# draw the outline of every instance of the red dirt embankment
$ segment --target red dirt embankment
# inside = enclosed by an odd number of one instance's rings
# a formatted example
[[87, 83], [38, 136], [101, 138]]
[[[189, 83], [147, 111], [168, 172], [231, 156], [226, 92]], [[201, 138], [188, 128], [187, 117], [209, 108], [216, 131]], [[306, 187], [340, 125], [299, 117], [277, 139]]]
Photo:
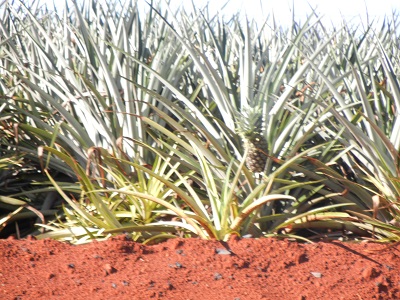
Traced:
[[337, 242], [308, 244], [270, 239], [233, 239], [227, 243], [194, 239], [176, 239], [151, 246], [146, 246], [127, 240], [122, 236], [107, 241], [75, 246], [50, 240], [37, 241], [33, 239], [19, 240], [12, 239], [0, 240], [0, 299], [117, 299], [122, 300], [141, 299], [219, 299], [241, 300], [262, 299], [280, 300], [341, 299], [351, 300], [370, 299], [400, 299], [400, 245], [381, 245], [369, 243], [355, 244]]

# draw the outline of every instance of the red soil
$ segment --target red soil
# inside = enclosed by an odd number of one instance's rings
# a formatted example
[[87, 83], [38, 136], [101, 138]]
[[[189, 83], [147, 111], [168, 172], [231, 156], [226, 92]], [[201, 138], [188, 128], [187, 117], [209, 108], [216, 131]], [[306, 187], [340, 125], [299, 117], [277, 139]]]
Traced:
[[152, 246], [146, 246], [127, 240], [122, 236], [107, 241], [75, 246], [51, 240], [15, 239], [0, 240], [0, 299], [164, 299], [231, 299], [277, 299], [281, 300], [338, 299], [400, 299], [400, 245], [381, 245], [369, 243], [355, 244], [336, 242], [307, 244], [269, 239], [233, 239], [227, 243], [194, 239], [176, 239]]

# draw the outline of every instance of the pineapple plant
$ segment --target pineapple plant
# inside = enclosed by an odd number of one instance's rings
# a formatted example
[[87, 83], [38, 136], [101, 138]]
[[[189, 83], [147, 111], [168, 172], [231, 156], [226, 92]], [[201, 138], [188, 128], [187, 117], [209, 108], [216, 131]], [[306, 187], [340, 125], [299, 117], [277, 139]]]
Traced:
[[243, 114], [240, 114], [237, 124], [237, 130], [243, 141], [244, 146], [247, 151], [246, 161], [246, 165], [249, 170], [254, 173], [259, 173], [263, 172], [267, 161], [268, 155], [268, 144], [266, 139], [262, 133], [263, 131], [263, 118], [260, 107], [256, 106], [257, 107], [245, 109]]

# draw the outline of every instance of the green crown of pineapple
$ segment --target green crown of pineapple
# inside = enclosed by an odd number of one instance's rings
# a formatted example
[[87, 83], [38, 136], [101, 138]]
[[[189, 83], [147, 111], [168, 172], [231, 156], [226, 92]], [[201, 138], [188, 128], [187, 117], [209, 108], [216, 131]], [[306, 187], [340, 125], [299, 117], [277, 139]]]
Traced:
[[268, 144], [266, 138], [262, 135], [263, 127], [263, 119], [260, 107], [255, 107], [244, 110], [244, 113], [240, 114], [237, 119], [237, 131], [241, 136], [243, 140], [244, 145], [248, 150], [248, 154], [246, 158], [246, 165], [249, 170], [255, 173], [263, 172], [267, 161], [268, 155]]

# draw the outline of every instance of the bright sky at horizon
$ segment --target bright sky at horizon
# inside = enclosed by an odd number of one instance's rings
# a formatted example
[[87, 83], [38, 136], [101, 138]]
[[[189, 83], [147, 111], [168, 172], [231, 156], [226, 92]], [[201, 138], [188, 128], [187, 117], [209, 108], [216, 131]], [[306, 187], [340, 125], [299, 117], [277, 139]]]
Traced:
[[[239, 11], [247, 14], [250, 19], [253, 18], [259, 21], [265, 21], [265, 17], [273, 13], [279, 25], [286, 25], [291, 23], [293, 6], [294, 7], [295, 17], [295, 21], [304, 21], [308, 15], [312, 14], [312, 8], [315, 8], [319, 16], [324, 16], [324, 24], [340, 24], [343, 18], [347, 21], [360, 23], [361, 22], [366, 23], [367, 17], [367, 13], [370, 21], [378, 18], [382, 20], [384, 16], [391, 17], [394, 11], [400, 13], [400, 0], [277, 0], [231, 0], [221, 12], [228, 17], [234, 13]], [[211, 12], [217, 12], [228, 0], [195, 0], [196, 7], [201, 8], [208, 4]], [[171, 0], [171, 8], [177, 7], [182, 4], [186, 7], [191, 7], [192, 0]], [[39, 2], [48, 4], [52, 7], [53, 1], [63, 7], [64, 1], [54, 0], [42, 0]], [[146, 6], [146, 0], [137, 0]], [[73, 1], [67, 0], [68, 3]]]
[[[224, 14], [234, 13], [238, 11], [245, 12], [249, 17], [258, 20], [264, 20], [267, 15], [273, 12], [277, 21], [283, 24], [287, 24], [291, 21], [294, 7], [295, 17], [296, 21], [304, 21], [308, 15], [312, 14], [312, 8], [316, 9], [319, 16], [323, 16], [326, 22], [340, 23], [343, 18], [349, 21], [358, 22], [362, 21], [365, 22], [367, 14], [370, 20], [378, 18], [382, 19], [384, 16], [391, 17], [394, 11], [400, 12], [400, 0], [284, 0], [274, 1], [270, 0], [266, 1], [260, 0], [231, 0], [223, 11]], [[225, 1], [217, 1], [197, 0], [195, 4], [202, 8], [208, 2], [210, 8], [216, 11], [222, 6]], [[180, 2], [185, 3], [192, 1], [178, 0], [171, 0], [172, 4]]]

